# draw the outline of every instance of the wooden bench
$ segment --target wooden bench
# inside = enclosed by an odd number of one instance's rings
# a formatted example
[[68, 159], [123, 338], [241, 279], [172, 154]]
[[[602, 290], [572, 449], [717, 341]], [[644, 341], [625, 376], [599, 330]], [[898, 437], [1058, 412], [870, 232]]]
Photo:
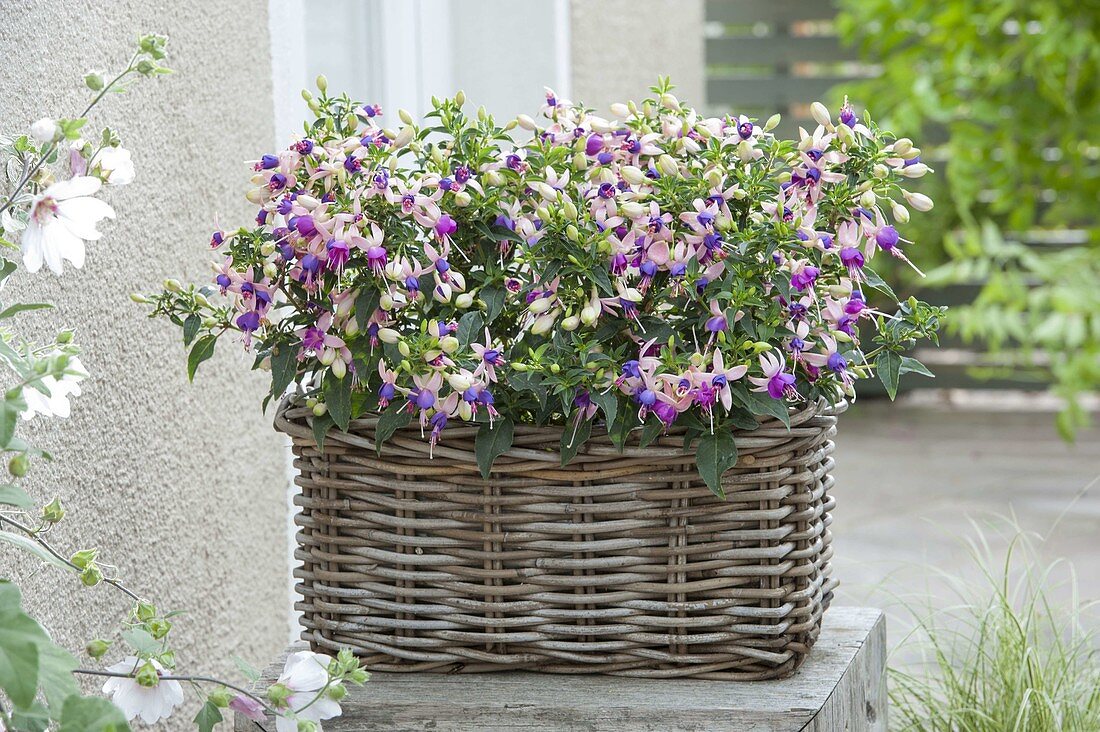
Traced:
[[[885, 623], [881, 611], [864, 608], [833, 608], [827, 612], [822, 633], [805, 665], [789, 679], [768, 682], [740, 683], [699, 680], [655, 680], [600, 676], [567, 676], [521, 672], [485, 674], [408, 674], [376, 673], [363, 688], [351, 688], [341, 717], [323, 722], [325, 732], [514, 732], [535, 731], [635, 732], [754, 731], [858, 732], [886, 730]], [[238, 714], [234, 730], [257, 732], [261, 727]], [[276, 678], [284, 662], [280, 659], [265, 671], [264, 683]], [[274, 730], [274, 723], [261, 728]]]

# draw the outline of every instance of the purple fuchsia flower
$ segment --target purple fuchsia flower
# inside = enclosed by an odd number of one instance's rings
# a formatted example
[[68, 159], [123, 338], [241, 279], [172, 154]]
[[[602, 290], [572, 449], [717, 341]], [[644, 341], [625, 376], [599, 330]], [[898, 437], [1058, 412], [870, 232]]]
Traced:
[[350, 249], [346, 241], [338, 239], [330, 239], [326, 245], [327, 261], [328, 268], [338, 274], [342, 271], [350, 256]]
[[849, 275], [853, 281], [861, 281], [864, 276], [862, 272], [865, 262], [864, 254], [858, 248], [852, 247], [846, 247], [840, 250], [839, 255], [842, 264], [847, 268]]
[[225, 234], [221, 231], [214, 231], [211, 237], [210, 242], [210, 246], [212, 249], [216, 249], [222, 245], [225, 240]]
[[495, 367], [503, 366], [506, 362], [501, 352], [492, 346], [492, 339], [488, 328], [485, 328], [485, 344], [474, 343], [470, 346], [480, 360], [474, 371], [475, 377], [486, 376], [490, 382], [497, 382]]
[[730, 367], [726, 367], [721, 349], [716, 349], [712, 359], [711, 378], [711, 385], [715, 389], [724, 408], [728, 411], [733, 407], [731, 384], [742, 378], [748, 372], [748, 366], [738, 365]]
[[397, 394], [396, 382], [397, 378], [397, 374], [386, 367], [382, 360], [378, 361], [378, 371], [382, 382], [378, 389], [379, 405], [379, 410], [385, 410]]
[[384, 276], [386, 264], [388, 263], [387, 251], [383, 246], [375, 245], [367, 248], [367, 259], [368, 265], [373, 273], [377, 276]]
[[819, 369], [826, 369], [837, 376], [846, 392], [851, 392], [854, 376], [848, 369], [849, 365], [847, 359], [839, 352], [836, 339], [828, 334], [822, 334], [820, 338], [825, 353], [805, 353], [804, 358], [807, 363]]
[[419, 419], [422, 431], [427, 425], [429, 413], [436, 405], [438, 400], [438, 394], [443, 382], [443, 378], [440, 372], [436, 371], [429, 375], [413, 375], [414, 387], [408, 391], [406, 409], [410, 414], [419, 411]]
[[437, 235], [440, 239], [446, 238], [457, 231], [458, 226], [456, 221], [448, 214], [442, 214], [434, 227]]
[[751, 391], [758, 392], [767, 392], [771, 398], [779, 400], [784, 398], [797, 399], [798, 393], [794, 386], [795, 382], [795, 375], [785, 372], [786, 363], [782, 355], [769, 351], [760, 355], [760, 363], [763, 373], [763, 377], [749, 376], [749, 381], [757, 386]]
[[804, 262], [797, 266], [791, 277], [791, 285], [797, 292], [802, 292], [812, 287], [820, 274], [820, 269]]

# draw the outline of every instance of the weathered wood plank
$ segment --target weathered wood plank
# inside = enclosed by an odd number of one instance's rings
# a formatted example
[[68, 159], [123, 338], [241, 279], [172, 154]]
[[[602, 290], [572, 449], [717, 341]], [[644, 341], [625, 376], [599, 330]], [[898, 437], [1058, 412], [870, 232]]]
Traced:
[[[660, 680], [594, 676], [563, 676], [522, 672], [460, 675], [428, 674], [375, 674], [365, 687], [352, 690], [344, 702], [344, 716], [324, 723], [326, 732], [411, 732], [430, 729], [436, 732], [482, 731], [487, 732], [555, 731], [616, 732], [700, 732], [738, 730], [766, 732], [805, 730], [809, 732], [878, 732], [886, 729], [885, 665], [885, 623], [881, 611], [864, 608], [833, 608], [826, 614], [823, 632], [804, 667], [792, 677], [781, 681], [738, 683], [698, 680]], [[256, 724], [237, 716], [235, 730], [259, 732]], [[265, 671], [265, 679], [275, 679], [282, 665], [282, 658]], [[262, 729], [275, 729], [271, 722]]]

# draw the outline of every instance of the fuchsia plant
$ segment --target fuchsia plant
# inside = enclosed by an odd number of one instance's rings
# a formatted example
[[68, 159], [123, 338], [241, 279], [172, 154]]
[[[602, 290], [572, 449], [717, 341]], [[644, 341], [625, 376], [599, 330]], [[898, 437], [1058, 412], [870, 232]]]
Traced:
[[219, 254], [212, 286], [184, 288], [171, 279], [153, 301], [155, 312], [183, 326], [191, 374], [227, 333], [256, 355], [254, 366], [272, 371], [271, 399], [295, 384], [314, 412], [318, 441], [332, 425], [344, 430], [360, 415], [380, 411], [379, 441], [413, 419], [433, 444], [454, 421], [480, 423], [477, 452], [483, 475], [509, 445], [514, 422], [563, 424], [562, 460], [572, 459], [599, 419], [620, 448], [636, 428], [643, 445], [675, 426], [689, 448], [698, 439], [699, 472], [718, 494], [721, 473], [737, 460], [731, 429], [756, 427], [758, 414], [787, 420], [790, 407], [855, 397], [855, 382], [876, 371], [892, 396], [904, 371], [928, 372], [902, 352], [920, 338], [934, 338], [942, 310], [912, 299], [901, 303], [870, 266], [876, 254], [909, 263], [907, 242], [895, 227], [908, 221], [904, 184], [928, 171], [910, 140], [892, 138], [846, 104], [835, 118], [819, 103], [811, 107], [817, 126], [790, 142], [773, 136], [778, 116], [761, 125], [745, 117], [705, 118], [676, 99], [663, 78], [642, 103], [614, 104], [610, 120], [548, 93], [538, 122], [524, 114], [500, 129], [484, 111], [466, 116], [463, 96], [437, 101], [421, 127], [402, 111], [400, 128], [383, 127], [379, 108], [328, 95], [323, 77], [319, 96], [306, 95], [316, 118], [288, 148], [255, 161], [249, 200], [257, 205], [256, 227], [215, 233], [210, 244]]

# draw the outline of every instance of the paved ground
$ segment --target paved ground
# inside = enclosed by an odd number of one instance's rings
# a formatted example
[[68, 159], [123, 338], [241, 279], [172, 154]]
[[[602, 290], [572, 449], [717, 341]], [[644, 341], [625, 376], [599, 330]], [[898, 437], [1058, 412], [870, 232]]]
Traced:
[[[897, 602], [899, 594], [917, 602], [932, 593], [940, 605], [950, 602], [940, 572], [977, 579], [980, 575], [970, 558], [964, 540], [978, 536], [972, 521], [979, 523], [992, 541], [994, 557], [1002, 562], [1006, 543], [996, 535], [1013, 534], [1003, 517], [1012, 516], [1021, 528], [1049, 536], [1040, 551], [1044, 560], [1066, 558], [1075, 566], [1081, 601], [1100, 601], [1100, 428], [1081, 433], [1075, 446], [1067, 446], [1055, 433], [1051, 412], [1027, 413], [893, 405], [871, 400], [854, 405], [840, 420], [835, 469], [838, 505], [834, 515], [835, 570], [842, 583], [837, 599], [842, 604], [873, 605], [887, 609], [892, 642], [902, 637], [908, 618]], [[1061, 602], [1074, 602], [1069, 587], [1061, 586], [1054, 593]]]

